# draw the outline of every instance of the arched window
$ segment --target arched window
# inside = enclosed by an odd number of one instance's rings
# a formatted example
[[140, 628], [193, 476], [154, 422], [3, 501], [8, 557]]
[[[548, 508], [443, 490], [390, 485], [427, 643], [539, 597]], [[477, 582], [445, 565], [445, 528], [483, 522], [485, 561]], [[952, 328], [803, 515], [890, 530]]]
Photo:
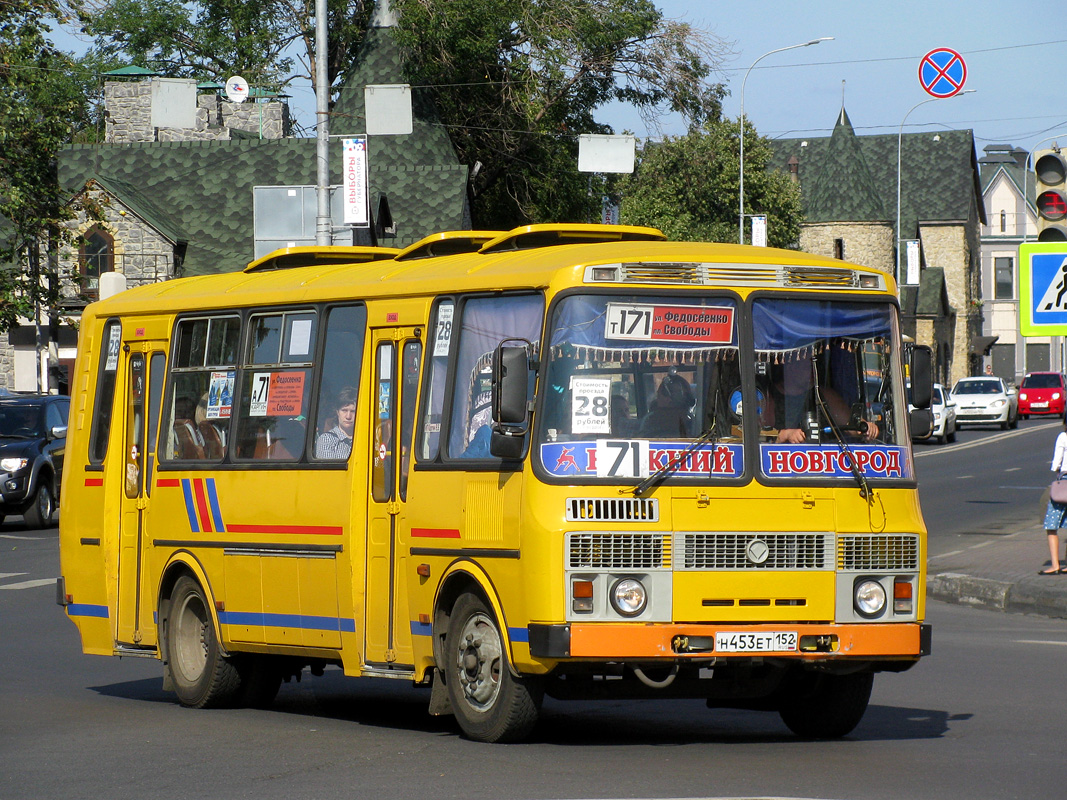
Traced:
[[82, 293], [94, 297], [98, 294], [99, 280], [101, 274], [114, 270], [114, 237], [105, 230], [98, 228], [92, 228], [82, 238], [80, 250], [80, 266], [82, 278]]

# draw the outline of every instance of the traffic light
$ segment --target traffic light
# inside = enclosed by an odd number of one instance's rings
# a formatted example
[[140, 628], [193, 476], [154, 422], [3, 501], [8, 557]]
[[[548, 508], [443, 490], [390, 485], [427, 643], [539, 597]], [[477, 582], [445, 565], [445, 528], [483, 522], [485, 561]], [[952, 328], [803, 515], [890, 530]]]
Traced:
[[1038, 242], [1052, 242], [1067, 241], [1067, 162], [1058, 147], [1054, 149], [1037, 151], [1034, 154], [1034, 170], [1036, 178], [1036, 206], [1038, 214]]

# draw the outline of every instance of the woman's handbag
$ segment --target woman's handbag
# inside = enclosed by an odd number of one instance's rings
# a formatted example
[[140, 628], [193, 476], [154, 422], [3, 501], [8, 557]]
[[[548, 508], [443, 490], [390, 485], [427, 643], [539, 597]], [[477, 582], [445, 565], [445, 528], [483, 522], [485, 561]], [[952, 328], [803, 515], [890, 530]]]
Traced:
[[1063, 504], [1067, 504], [1067, 479], [1057, 479], [1051, 483], [1050, 490], [1050, 498], [1054, 503]]

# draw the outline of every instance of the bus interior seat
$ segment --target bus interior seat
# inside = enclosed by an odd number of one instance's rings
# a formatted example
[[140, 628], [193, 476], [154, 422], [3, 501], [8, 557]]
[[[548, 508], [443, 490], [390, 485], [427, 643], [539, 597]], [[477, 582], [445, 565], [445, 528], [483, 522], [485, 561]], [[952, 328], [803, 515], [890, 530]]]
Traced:
[[184, 419], [178, 419], [174, 421], [173, 428], [176, 446], [174, 455], [174, 459], [205, 459], [204, 438], [192, 420]]
[[199, 424], [199, 431], [204, 442], [203, 449], [204, 454], [208, 459], [219, 460], [223, 458], [225, 451], [225, 441], [222, 433], [217, 426], [208, 421], [204, 421]]

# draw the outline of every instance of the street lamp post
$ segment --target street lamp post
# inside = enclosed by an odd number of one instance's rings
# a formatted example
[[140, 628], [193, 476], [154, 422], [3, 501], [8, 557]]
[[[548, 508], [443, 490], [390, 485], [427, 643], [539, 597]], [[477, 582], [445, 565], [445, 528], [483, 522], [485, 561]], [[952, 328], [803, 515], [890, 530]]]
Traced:
[[742, 84], [740, 96], [740, 160], [739, 165], [740, 169], [739, 176], [739, 243], [744, 244], [744, 111], [744, 92], [748, 77], [753, 68], [763, 59], [771, 55], [788, 50], [815, 45], [821, 42], [833, 40], [834, 37], [824, 37], [772, 50], [762, 55], [753, 62], [746, 72]]
[[[921, 105], [941, 99], [952, 99], [932, 97], [918, 103], [911, 107], [902, 120], [898, 133], [897, 193], [897, 209], [895, 235], [896, 262], [895, 277], [899, 294], [899, 289], [901, 277], [901, 200], [902, 182], [901, 178], [902, 164], [902, 130], [909, 115]], [[959, 92], [951, 97], [975, 92], [977, 90], [972, 89]]]

